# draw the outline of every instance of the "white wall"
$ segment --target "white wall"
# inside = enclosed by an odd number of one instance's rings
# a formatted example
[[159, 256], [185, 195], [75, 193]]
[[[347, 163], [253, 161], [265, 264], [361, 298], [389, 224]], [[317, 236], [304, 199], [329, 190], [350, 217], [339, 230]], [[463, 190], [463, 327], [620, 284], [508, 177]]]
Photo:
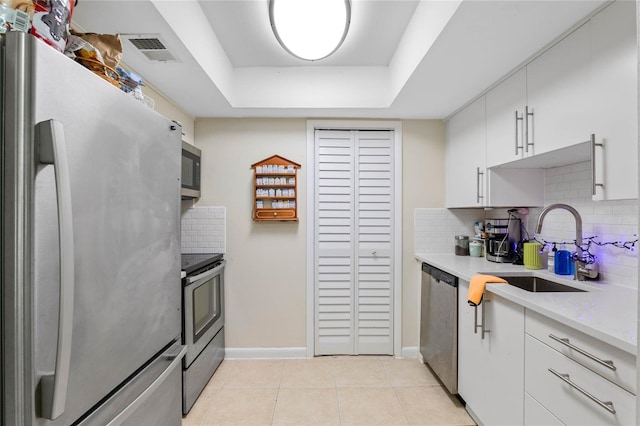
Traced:
[[[226, 245], [226, 343], [228, 348], [304, 348], [306, 344], [306, 189], [306, 183], [306, 119], [249, 119], [198, 119], [195, 126], [196, 145], [203, 151], [202, 196], [195, 206], [226, 206]], [[413, 245], [413, 209], [418, 206], [444, 206], [444, 122], [437, 120], [403, 120], [403, 261], [403, 320], [402, 347], [414, 347], [418, 345], [418, 288], [413, 284], [419, 272], [415, 268]], [[252, 221], [253, 189], [251, 164], [276, 153], [302, 165], [298, 175], [298, 223], [256, 223]]]
[[414, 242], [414, 210], [418, 207], [443, 207], [445, 202], [444, 175], [445, 159], [445, 128], [444, 121], [434, 120], [404, 120], [403, 125], [403, 256], [402, 262], [403, 268], [403, 289], [402, 348], [419, 347], [420, 294], [420, 266], [415, 259]]
[[[195, 205], [225, 206], [227, 213], [227, 229], [225, 291], [225, 332], [226, 346], [232, 348], [262, 348], [305, 347], [305, 306], [306, 272], [304, 252], [306, 241], [306, 178], [306, 122], [301, 119], [199, 119], [196, 124], [196, 144], [202, 151], [202, 196]], [[276, 153], [302, 165], [298, 178], [298, 208], [299, 222], [268, 223], [252, 221], [253, 193], [253, 177], [252, 164]]]
[[154, 110], [172, 120], [176, 120], [182, 124], [182, 130], [183, 134], [182, 139], [187, 142], [194, 144], [194, 131], [195, 119], [182, 111], [163, 95], [159, 92], [148, 86], [144, 86], [142, 90], [145, 95], [153, 99], [154, 103]]

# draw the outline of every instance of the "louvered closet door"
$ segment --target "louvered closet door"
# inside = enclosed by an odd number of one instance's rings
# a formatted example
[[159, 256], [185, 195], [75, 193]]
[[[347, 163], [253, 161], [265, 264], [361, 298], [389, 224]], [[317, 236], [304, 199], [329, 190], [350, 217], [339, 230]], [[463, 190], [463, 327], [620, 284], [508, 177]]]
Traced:
[[354, 311], [353, 284], [355, 277], [353, 259], [355, 234], [354, 229], [355, 218], [353, 212], [355, 204], [353, 195], [354, 177], [353, 161], [354, 157], [354, 149], [353, 134], [348, 131], [316, 131], [315, 155], [316, 179], [315, 197], [316, 249], [316, 316], [315, 346], [317, 354], [353, 354], [354, 328]]
[[315, 349], [316, 355], [339, 354], [393, 354], [392, 293], [392, 217], [393, 133], [389, 131], [377, 132], [317, 130], [315, 136], [315, 221], [316, 225], [315, 246], [316, 253], [315, 272], [316, 309]]
[[356, 140], [356, 231], [356, 274], [357, 278], [356, 299], [357, 336], [356, 353], [363, 354], [393, 354], [392, 279], [392, 207], [393, 203], [392, 182], [393, 169], [391, 132], [387, 131], [365, 132], [359, 131]]

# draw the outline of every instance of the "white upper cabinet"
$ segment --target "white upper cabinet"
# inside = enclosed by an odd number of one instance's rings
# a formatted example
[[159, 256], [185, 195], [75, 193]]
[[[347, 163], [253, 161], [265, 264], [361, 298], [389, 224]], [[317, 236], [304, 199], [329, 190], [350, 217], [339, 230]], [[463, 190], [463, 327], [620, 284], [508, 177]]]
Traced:
[[523, 158], [525, 151], [529, 149], [525, 144], [525, 126], [524, 117], [526, 106], [526, 69], [523, 68], [501, 83], [486, 94], [487, 136], [487, 168]]
[[638, 197], [638, 162], [637, 143], [638, 139], [637, 122], [638, 118], [637, 97], [637, 72], [638, 60], [636, 40], [636, 21], [635, 2], [623, 1], [616, 1], [593, 18], [591, 22], [591, 45], [593, 60], [591, 69], [593, 77], [593, 98], [591, 104], [595, 111], [592, 126], [595, 135], [596, 143], [603, 144], [595, 149], [595, 182], [603, 185], [596, 187], [595, 200], [629, 199]]
[[486, 135], [485, 98], [483, 96], [447, 121], [446, 166], [446, 204], [447, 208], [464, 207], [481, 207], [485, 206], [486, 158]]
[[486, 165], [487, 160], [486, 155], [489, 143], [487, 139], [485, 97], [483, 96], [458, 113], [447, 122], [446, 167], [446, 208], [517, 206], [542, 206], [544, 202], [544, 174], [542, 169], [499, 169], [489, 170]]
[[[539, 197], [517, 199], [521, 180], [539, 182], [536, 177], [513, 171], [527, 169], [542, 169], [591, 160], [593, 173], [591, 177], [593, 200], [638, 199], [638, 132], [637, 117], [638, 63], [635, 2], [619, 0], [610, 4], [578, 28], [486, 93], [486, 176], [488, 196], [484, 198], [485, 205], [498, 206], [510, 201], [512, 205], [535, 205]], [[497, 189], [495, 183], [507, 185]], [[520, 192], [529, 191], [526, 184]]]
[[530, 137], [534, 154], [540, 154], [589, 140], [593, 127], [593, 106], [594, 100], [591, 79], [590, 22], [587, 22], [547, 51], [527, 65], [527, 103], [532, 116], [528, 117]]

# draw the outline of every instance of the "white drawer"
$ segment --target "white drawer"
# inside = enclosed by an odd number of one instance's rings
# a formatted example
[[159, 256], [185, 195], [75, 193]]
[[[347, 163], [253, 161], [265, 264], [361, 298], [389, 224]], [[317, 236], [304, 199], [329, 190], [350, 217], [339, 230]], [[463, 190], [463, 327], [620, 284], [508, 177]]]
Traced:
[[525, 392], [524, 405], [524, 426], [563, 426], [565, 425], [561, 422], [529, 394]]
[[[534, 337], [584, 366], [601, 375], [632, 393], [636, 395], [636, 360], [635, 356], [574, 329], [530, 310], [526, 310], [525, 332]], [[593, 359], [595, 358], [613, 362], [614, 370]], [[558, 341], [550, 336], [565, 340]]]
[[[563, 423], [569, 426], [606, 425], [635, 425], [635, 396], [568, 358], [560, 353], [530, 336], [525, 336], [525, 391], [529, 394]], [[615, 413], [609, 411], [593, 399], [599, 400], [603, 403], [610, 402]], [[574, 385], [574, 387], [551, 372], [552, 370], [563, 376]], [[578, 390], [575, 386], [592, 395], [593, 400]]]

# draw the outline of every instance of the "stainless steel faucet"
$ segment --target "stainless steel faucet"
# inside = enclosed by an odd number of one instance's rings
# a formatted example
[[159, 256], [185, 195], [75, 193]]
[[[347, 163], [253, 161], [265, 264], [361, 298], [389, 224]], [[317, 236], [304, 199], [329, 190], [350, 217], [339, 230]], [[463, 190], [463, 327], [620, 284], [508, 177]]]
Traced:
[[587, 277], [593, 279], [598, 276], [598, 269], [597, 264], [593, 263], [587, 264], [584, 260], [582, 245], [582, 220], [578, 211], [574, 208], [566, 204], [559, 203], [555, 204], [552, 204], [544, 208], [539, 215], [535, 233], [539, 234], [541, 231], [544, 218], [551, 210], [562, 209], [571, 213], [574, 217], [576, 225], [576, 245], [577, 259], [573, 262], [575, 263], [574, 274], [574, 279], [577, 280], [584, 281]]

